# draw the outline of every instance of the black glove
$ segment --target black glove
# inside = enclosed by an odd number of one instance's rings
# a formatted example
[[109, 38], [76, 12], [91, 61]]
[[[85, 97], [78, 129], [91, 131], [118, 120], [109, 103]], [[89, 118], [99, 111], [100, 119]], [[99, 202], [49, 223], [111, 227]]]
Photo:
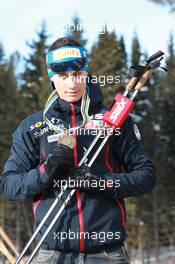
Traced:
[[74, 160], [73, 149], [72, 149], [65, 145], [57, 143], [57, 144], [53, 149], [48, 155], [46, 160], [44, 163], [45, 170], [48, 175], [53, 179], [56, 179], [64, 177], [65, 175], [69, 173], [71, 167], [72, 168], [74, 165]]
[[90, 191], [97, 193], [101, 192], [102, 193], [104, 191], [108, 193], [109, 192], [113, 191], [113, 183], [112, 178], [106, 175], [101, 176], [94, 175], [89, 167], [82, 165], [84, 166], [81, 166], [75, 167], [70, 170], [69, 177], [67, 180], [68, 186], [71, 189], [80, 188], [81, 190]]

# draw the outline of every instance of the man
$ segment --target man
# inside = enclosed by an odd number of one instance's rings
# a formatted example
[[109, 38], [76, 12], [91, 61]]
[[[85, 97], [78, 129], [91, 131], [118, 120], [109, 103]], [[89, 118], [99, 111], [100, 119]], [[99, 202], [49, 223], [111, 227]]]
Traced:
[[[70, 201], [42, 245], [37, 258], [37, 263], [115, 263], [129, 263], [129, 259], [124, 246], [126, 236], [125, 225], [126, 218], [125, 213], [124, 198], [140, 195], [151, 191], [155, 184], [155, 172], [152, 164], [141, 143], [138, 129], [130, 117], [125, 121], [119, 133], [114, 132], [109, 139], [90, 168], [86, 166], [98, 148], [98, 142], [82, 166], [77, 165], [97, 134], [97, 127], [101, 126], [103, 113], [108, 109], [102, 104], [102, 95], [98, 86], [93, 84], [88, 73], [88, 67], [85, 49], [78, 42], [65, 37], [57, 40], [50, 47], [47, 57], [48, 75], [56, 92], [57, 96], [50, 100], [45, 110], [36, 113], [23, 120], [13, 135], [13, 142], [10, 156], [6, 163], [1, 180], [2, 187], [5, 198], [9, 200], [21, 200], [33, 197], [33, 208], [36, 228], [54, 201], [60, 191], [62, 182], [66, 180], [68, 187], [63, 196], [64, 200], [73, 188], [77, 187], [76, 193]], [[70, 132], [76, 141], [73, 149], [59, 141], [64, 131]], [[55, 208], [37, 236], [37, 242], [41, 239], [46, 229], [50, 224], [63, 201], [59, 205]]]

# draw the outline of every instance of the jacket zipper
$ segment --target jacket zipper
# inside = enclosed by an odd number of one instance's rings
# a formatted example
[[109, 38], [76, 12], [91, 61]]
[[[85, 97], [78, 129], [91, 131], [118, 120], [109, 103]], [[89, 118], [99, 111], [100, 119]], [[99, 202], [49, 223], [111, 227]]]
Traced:
[[[79, 222], [80, 230], [80, 242], [79, 244], [80, 252], [83, 252], [85, 248], [84, 233], [84, 228], [83, 213], [81, 197], [81, 194], [80, 189], [77, 189], [76, 192], [77, 203], [78, 213]], [[70, 103], [71, 111], [71, 119], [72, 127], [76, 127], [75, 107], [74, 105], [75, 104]], [[77, 166], [78, 166], [78, 161], [77, 148], [77, 144], [75, 144], [74, 149], [74, 165]], [[74, 136], [76, 142], [76, 140], [77, 136], [75, 131]]]

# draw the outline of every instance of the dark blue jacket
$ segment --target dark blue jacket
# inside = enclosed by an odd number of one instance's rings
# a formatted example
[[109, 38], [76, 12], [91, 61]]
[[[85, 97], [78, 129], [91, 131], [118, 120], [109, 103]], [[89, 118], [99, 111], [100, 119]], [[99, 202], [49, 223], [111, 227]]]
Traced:
[[[136, 126], [130, 117], [125, 122], [122, 127], [120, 135], [115, 134], [111, 136], [92, 166], [92, 170], [95, 174], [100, 176], [106, 174], [120, 182], [120, 187], [116, 186], [115, 191], [110, 195], [103, 192], [97, 193], [81, 191], [78, 189], [43, 244], [41, 248], [51, 249], [69, 252], [88, 252], [101, 250], [114, 245], [118, 245], [122, 244], [126, 237], [125, 226], [126, 217], [125, 212], [124, 198], [140, 195], [151, 191], [155, 184], [155, 171], [151, 161], [144, 149], [139, 138], [139, 133]], [[10, 156], [5, 165], [3, 173], [1, 177], [1, 184], [4, 195], [7, 200], [22, 200], [33, 197], [33, 210], [35, 221], [35, 227], [39, 224], [54, 201], [60, 190], [49, 178], [43, 168], [43, 162], [56, 143], [53, 130], [50, 130], [45, 122], [43, 122], [43, 110], [30, 116], [23, 120], [13, 135], [13, 141]], [[97, 86], [90, 86], [90, 95], [91, 101], [89, 114], [92, 119], [89, 125], [92, 133], [87, 135], [76, 135], [76, 145], [74, 149], [74, 155], [75, 163], [78, 163], [86, 150], [97, 133], [94, 127], [101, 122], [102, 115], [107, 110], [102, 104], [102, 96]], [[82, 116], [80, 110], [80, 101], [74, 104], [70, 104], [58, 98], [48, 112], [48, 118], [54, 123], [60, 126], [60, 129], [65, 128], [79, 126], [82, 122]], [[60, 202], [51, 215], [37, 236], [39, 241], [48, 226], [61, 205], [62, 201]], [[95, 146], [94, 150], [89, 158], [92, 157], [98, 146]], [[64, 195], [65, 198], [71, 190], [67, 190]]]

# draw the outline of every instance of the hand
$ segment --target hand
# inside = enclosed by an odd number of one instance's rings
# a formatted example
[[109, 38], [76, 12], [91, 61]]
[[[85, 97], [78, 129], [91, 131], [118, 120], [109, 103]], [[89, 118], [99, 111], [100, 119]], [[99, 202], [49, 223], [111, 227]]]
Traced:
[[109, 177], [109, 180], [105, 175], [101, 177], [96, 175], [92, 173], [90, 168], [86, 166], [82, 165], [84, 166], [80, 166], [72, 168], [69, 175], [70, 176], [67, 180], [68, 184], [68, 187], [71, 189], [80, 188], [81, 190], [90, 191], [98, 193], [109, 189], [110, 191], [111, 187], [112, 181]]
[[46, 160], [44, 163], [45, 170], [49, 176], [50, 177], [53, 179], [61, 178], [65, 176], [65, 175], [69, 173], [71, 167], [72, 168], [74, 166], [74, 162], [73, 149], [72, 149], [65, 145], [57, 143], [57, 144], [53, 149], [48, 155]]

